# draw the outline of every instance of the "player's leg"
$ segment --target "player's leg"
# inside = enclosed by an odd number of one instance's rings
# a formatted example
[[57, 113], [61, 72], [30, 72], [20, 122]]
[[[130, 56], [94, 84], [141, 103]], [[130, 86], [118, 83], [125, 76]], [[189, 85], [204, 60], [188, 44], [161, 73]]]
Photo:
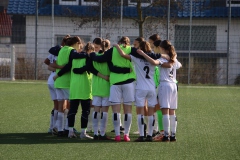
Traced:
[[82, 113], [81, 116], [81, 131], [80, 138], [83, 139], [93, 139], [93, 137], [89, 136], [86, 132], [86, 130], [88, 122], [88, 117], [90, 113], [90, 106], [91, 100], [89, 99], [87, 100], [81, 100]]
[[100, 134], [99, 139], [102, 140], [111, 140], [109, 139], [111, 138], [107, 137], [106, 132], [108, 117], [108, 111], [110, 103], [109, 102], [109, 97], [103, 97], [102, 100], [101, 104], [102, 104], [101, 112], [100, 125]]
[[[98, 134], [98, 130], [99, 126], [98, 127], [99, 121], [99, 119], [98, 118], [100, 114], [101, 101], [101, 97], [97, 96], [94, 96], [93, 98], [92, 105], [94, 106], [94, 110], [91, 115], [91, 110], [90, 112], [91, 116], [90, 120], [91, 119], [93, 131], [94, 133], [94, 140], [98, 140], [99, 138]], [[89, 129], [88, 127], [87, 131]]]
[[176, 141], [176, 135], [177, 123], [177, 119], [175, 111], [177, 108], [177, 86], [173, 85], [172, 86], [172, 92], [173, 90], [172, 95], [171, 101], [170, 105], [171, 104], [169, 112], [170, 118], [170, 129], [171, 133], [170, 140], [172, 142]]
[[132, 120], [132, 104], [135, 100], [135, 85], [132, 81], [132, 83], [124, 84], [122, 86], [123, 95], [124, 111], [124, 141], [130, 141], [129, 134], [131, 126]]
[[113, 124], [115, 132], [115, 141], [119, 142], [120, 140], [121, 142], [120, 131], [120, 112], [121, 106], [122, 94], [121, 90], [122, 86], [120, 85], [112, 85], [110, 88], [110, 94], [109, 101], [111, 102], [112, 110], [112, 116]]
[[58, 109], [57, 122], [58, 136], [65, 136], [63, 135], [64, 123], [64, 99], [65, 101], [64, 93], [62, 89], [56, 89], [57, 96], [58, 102]]
[[146, 98], [148, 101], [148, 127], [147, 125], [148, 130], [148, 134], [146, 138], [146, 141], [152, 141], [152, 136], [154, 127], [154, 123], [155, 119], [154, 116], [155, 110], [155, 106], [157, 103], [156, 97], [156, 93], [155, 90], [151, 91], [151, 90], [147, 92]]
[[69, 132], [68, 137], [71, 138], [75, 138], [76, 136], [73, 129], [74, 127], [75, 121], [75, 117], [77, 113], [79, 105], [80, 100], [76, 99], [75, 100], [71, 100], [70, 103], [70, 108], [68, 114], [68, 124]]

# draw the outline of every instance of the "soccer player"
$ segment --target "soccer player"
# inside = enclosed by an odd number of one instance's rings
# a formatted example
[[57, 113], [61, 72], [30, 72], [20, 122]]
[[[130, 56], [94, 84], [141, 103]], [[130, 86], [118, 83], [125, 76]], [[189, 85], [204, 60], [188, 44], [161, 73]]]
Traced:
[[[71, 73], [69, 72], [68, 71], [65, 75], [61, 74], [60, 69], [58, 69], [56, 70], [57, 74], [53, 77], [55, 81], [54, 84], [55, 89], [56, 87], [58, 102], [58, 136], [63, 136], [65, 135], [63, 131], [64, 127], [64, 112], [63, 108], [64, 100], [69, 100], [69, 95], [70, 79]], [[58, 55], [58, 57], [56, 63], [57, 65], [66, 67], [66, 64], [68, 64], [69, 60], [73, 54], [77, 53], [77, 51], [82, 44], [80, 40], [79, 42], [77, 37], [68, 37], [66, 41], [66, 45], [63, 47], [61, 49]], [[65, 127], [65, 129], [68, 129], [68, 127]], [[85, 57], [87, 56], [86, 54]]]
[[[110, 95], [109, 100], [112, 104], [113, 114], [113, 121], [115, 132], [115, 141], [119, 142], [120, 140], [121, 142], [120, 131], [120, 116], [119, 118], [122, 99], [123, 99], [124, 114], [124, 128], [125, 126], [124, 134], [124, 138], [123, 138], [126, 142], [130, 141], [129, 134], [130, 129], [132, 120], [132, 102], [134, 102], [135, 92], [134, 90], [135, 86], [134, 82], [136, 78], [135, 72], [131, 62], [128, 60], [124, 58], [119, 55], [117, 50], [115, 47], [111, 48], [107, 51], [101, 56], [95, 56], [97, 55], [91, 53], [90, 55], [92, 60], [103, 63], [104, 62], [108, 62], [108, 65], [111, 65], [119, 67], [128, 68], [128, 73], [124, 74], [120, 74], [113, 71], [112, 71], [110, 67]], [[129, 54], [134, 55], [134, 56], [143, 58], [144, 57], [138, 55], [137, 53], [137, 49], [132, 47], [130, 47], [130, 41], [128, 37], [122, 37], [119, 42], [121, 50], [122, 49], [123, 50], [125, 54]], [[161, 57], [161, 54], [157, 55], [153, 54], [155, 55], [149, 55], [156, 59], [156, 55], [157, 56]]]
[[[176, 80], [173, 76], [175, 70], [174, 70], [173, 66], [170, 68], [162, 68], [161, 66], [160, 79], [160, 84], [158, 94], [158, 98], [163, 115], [163, 121], [164, 135], [162, 139], [163, 142], [167, 142], [169, 141], [173, 142], [176, 141], [176, 131], [177, 123], [176, 118], [175, 111], [177, 108], [177, 91]], [[174, 63], [177, 55], [174, 48], [168, 40], [165, 40], [160, 43], [161, 53], [169, 55], [171, 64], [172, 63]], [[168, 60], [161, 58], [157, 60], [155, 60], [150, 57], [143, 52], [139, 51], [138, 53], [144, 57], [148, 61], [152, 64], [155, 65], [160, 65], [160, 66]], [[170, 135], [169, 130], [169, 128], [171, 133]]]
[[52, 71], [51, 72], [48, 78], [48, 83], [47, 81], [49, 91], [50, 93], [51, 98], [53, 102], [54, 107], [53, 108], [51, 112], [50, 123], [50, 125], [48, 133], [54, 134], [53, 133], [53, 128], [55, 127], [57, 118], [58, 103], [57, 98], [56, 91], [54, 87], [54, 82], [53, 77], [56, 73], [55, 72], [56, 69], [49, 66], [50, 63], [53, 63], [54, 59], [55, 61], [55, 56], [51, 54], [49, 54], [47, 58], [44, 61], [45, 64], [48, 65], [48, 70]]

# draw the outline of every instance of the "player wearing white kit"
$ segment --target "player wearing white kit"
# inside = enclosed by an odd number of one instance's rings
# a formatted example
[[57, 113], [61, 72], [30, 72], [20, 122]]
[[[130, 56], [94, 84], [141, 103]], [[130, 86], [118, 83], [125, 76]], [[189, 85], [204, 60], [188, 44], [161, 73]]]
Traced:
[[[157, 103], [156, 95], [154, 78], [155, 70], [155, 65], [150, 64], [147, 60], [137, 58], [131, 55], [128, 55], [123, 52], [118, 45], [114, 45], [118, 50], [121, 56], [127, 59], [131, 59], [132, 63], [133, 61], [135, 65], [136, 76], [137, 76], [136, 80], [135, 95], [135, 104], [137, 108], [137, 118], [138, 126], [140, 134], [140, 137], [136, 140], [135, 141], [139, 142], [143, 142], [144, 140], [144, 108], [145, 102], [147, 99], [148, 103], [148, 134], [145, 140], [148, 141], [152, 141], [152, 137], [154, 122], [154, 115], [155, 106]], [[146, 53], [150, 53], [151, 52], [151, 48], [149, 43], [143, 40], [140, 44], [139, 48], [143, 50], [142, 51]]]
[[46, 58], [44, 62], [47, 66], [48, 64], [48, 70], [52, 71], [51, 72], [49, 76], [47, 84], [48, 84], [48, 88], [50, 93], [51, 98], [54, 104], [54, 106], [51, 112], [50, 123], [50, 125], [48, 133], [54, 133], [54, 129], [56, 124], [57, 116], [58, 103], [57, 98], [56, 91], [54, 87], [54, 82], [53, 77], [56, 73], [54, 68], [50, 67], [49, 64], [53, 63], [54, 60], [56, 56], [55, 56], [51, 54], [49, 54], [47, 58]]
[[[177, 123], [176, 118], [175, 111], [177, 108], [177, 93], [176, 80], [173, 76], [174, 72], [176, 71], [173, 66], [170, 68], [162, 68], [161, 66], [160, 78], [160, 84], [158, 94], [159, 102], [162, 110], [163, 116], [163, 121], [164, 135], [162, 141], [164, 142], [173, 141], [171, 142], [176, 141], [176, 136], [175, 138]], [[161, 53], [169, 55], [170, 59], [170, 62], [174, 62], [176, 58], [176, 53], [174, 48], [168, 40], [163, 40], [160, 45], [161, 49]], [[152, 64], [157, 65], [161, 65], [166, 62], [169, 62], [165, 59], [161, 58], [157, 60], [155, 60], [151, 58], [142, 52], [138, 52], [139, 54], [143, 56]], [[169, 138], [169, 129], [170, 127], [171, 135], [169, 140]]]

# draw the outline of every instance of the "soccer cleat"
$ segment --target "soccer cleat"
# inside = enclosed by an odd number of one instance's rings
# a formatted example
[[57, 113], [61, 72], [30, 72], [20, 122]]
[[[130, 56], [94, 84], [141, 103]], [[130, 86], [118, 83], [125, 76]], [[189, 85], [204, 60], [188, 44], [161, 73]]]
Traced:
[[52, 131], [53, 136], [54, 135], [58, 135], [58, 131], [57, 128], [53, 128]]
[[144, 136], [139, 136], [138, 139], [134, 140], [134, 142], [144, 142], [145, 140], [144, 141]]
[[77, 138], [77, 137], [74, 132], [69, 132], [68, 137], [69, 138]]
[[148, 135], [147, 136], [145, 140], [145, 141], [150, 142], [152, 142], [153, 141], [152, 136]]
[[116, 142], [120, 142], [121, 140], [120, 134], [119, 136], [116, 136], [115, 139]]
[[128, 135], [124, 135], [124, 140], [125, 142], [129, 142], [130, 140], [129, 136]]
[[161, 134], [156, 135], [154, 138], [153, 136], [153, 141], [160, 142], [162, 141], [163, 135]]
[[162, 141], [163, 142], [169, 142], [170, 140], [168, 136], [163, 136]]
[[174, 136], [170, 136], [170, 142], [176, 142], [176, 137]]
[[74, 127], [73, 130], [75, 134], [80, 134], [80, 132], [78, 132]]
[[93, 139], [94, 138], [85, 133], [81, 133], [80, 135], [80, 139], [85, 140]]
[[112, 139], [105, 134], [104, 136], [99, 135], [101, 136], [99, 136], [99, 140], [110, 140]]
[[48, 130], [48, 134], [52, 134], [53, 130], [52, 132], [52, 129], [49, 128]]
[[94, 135], [93, 139], [95, 140], [99, 140], [99, 136], [98, 135]]
[[154, 137], [160, 134], [160, 132], [159, 131], [155, 132], [157, 131], [153, 131], [152, 137]]

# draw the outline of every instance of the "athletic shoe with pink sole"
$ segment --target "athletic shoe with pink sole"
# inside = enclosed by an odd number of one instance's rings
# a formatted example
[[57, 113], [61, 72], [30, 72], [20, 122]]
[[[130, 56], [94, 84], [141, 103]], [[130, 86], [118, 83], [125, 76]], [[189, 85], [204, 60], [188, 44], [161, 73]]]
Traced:
[[129, 142], [130, 140], [129, 136], [128, 135], [124, 135], [124, 140], [125, 142]]
[[116, 136], [115, 139], [116, 142], [120, 142], [121, 140], [120, 134], [119, 136]]

